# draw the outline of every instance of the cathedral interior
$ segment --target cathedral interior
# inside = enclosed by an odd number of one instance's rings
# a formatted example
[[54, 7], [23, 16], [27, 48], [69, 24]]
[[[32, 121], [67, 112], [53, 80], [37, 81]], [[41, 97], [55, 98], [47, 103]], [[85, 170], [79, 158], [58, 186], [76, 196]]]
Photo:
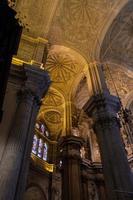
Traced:
[[[1, 0], [0, 10], [5, 8], [9, 11], [8, 17], [11, 23], [2, 23], [6, 28], [0, 29], [0, 51], [5, 53], [0, 53], [0, 65], [9, 66], [10, 62], [10, 70], [8, 74], [3, 103], [0, 102], [2, 106], [0, 128], [0, 200], [133, 200], [133, 0], [19, 0], [7, 1]], [[8, 36], [12, 42], [14, 48], [14, 42], [18, 41], [19, 45], [12, 53], [9, 52], [10, 46]], [[0, 25], [3, 19], [0, 13]], [[7, 34], [1, 33], [4, 29]], [[21, 38], [16, 37], [21, 34]], [[1, 78], [0, 83], [2, 88], [2, 83]], [[2, 89], [0, 94], [4, 94]], [[7, 21], [5, 12], [3, 12]]]

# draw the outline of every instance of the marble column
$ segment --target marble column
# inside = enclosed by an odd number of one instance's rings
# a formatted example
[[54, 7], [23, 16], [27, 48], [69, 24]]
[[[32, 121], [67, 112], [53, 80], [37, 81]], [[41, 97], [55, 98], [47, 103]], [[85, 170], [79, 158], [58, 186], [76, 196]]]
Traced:
[[0, 165], [0, 172], [1, 170], [0, 179], [0, 200], [19, 200], [23, 197], [21, 192], [25, 189], [25, 175], [27, 167], [27, 163], [30, 158], [31, 144], [33, 138], [35, 121], [40, 104], [40, 100], [45, 94], [50, 83], [48, 73], [42, 70], [38, 67], [25, 65], [24, 69], [25, 71], [25, 81], [21, 89], [18, 94], [18, 104], [12, 125], [7, 142]]
[[73, 136], [64, 136], [66, 137], [62, 137], [61, 141], [59, 142], [59, 146], [61, 155], [62, 163], [62, 200], [80, 200], [82, 199], [81, 192], [82, 192], [81, 187], [81, 175], [80, 166], [81, 160], [80, 153], [80, 149], [83, 144], [83, 140], [79, 137]]
[[108, 196], [108, 200], [129, 200], [133, 199], [133, 179], [126, 155], [123, 143], [120, 134], [120, 128], [119, 121], [117, 117], [117, 112], [119, 111], [120, 107], [119, 99], [116, 97], [109, 94], [109, 92], [102, 93], [98, 94], [91, 97], [84, 107], [85, 112], [87, 113], [90, 118], [91, 116], [94, 122], [94, 130], [97, 136], [97, 138], [100, 150], [105, 180]]

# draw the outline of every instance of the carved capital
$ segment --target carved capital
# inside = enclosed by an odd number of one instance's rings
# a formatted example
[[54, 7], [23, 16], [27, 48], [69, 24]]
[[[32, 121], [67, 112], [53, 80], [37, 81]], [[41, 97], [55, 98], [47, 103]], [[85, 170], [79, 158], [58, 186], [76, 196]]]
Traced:
[[18, 99], [16, 99], [20, 102], [23, 102], [21, 101], [25, 102], [29, 102], [29, 103], [34, 101], [36, 104], [36, 105], [40, 106], [41, 105], [41, 101], [39, 97], [31, 90], [26, 88], [22, 88], [22, 89], [18, 91], [17, 95]]
[[62, 137], [59, 143], [60, 153], [61, 151], [61, 157], [64, 159], [72, 158], [73, 159], [81, 159], [80, 153], [80, 149], [84, 142], [82, 138], [74, 136], [64, 136], [66, 137]]
[[28, 102], [29, 100], [29, 103], [34, 101], [36, 104], [36, 105], [40, 106], [41, 104], [41, 98], [44, 96], [48, 89], [50, 84], [50, 80], [49, 76], [47, 72], [37, 67], [28, 65], [25, 65], [23, 71], [22, 69], [23, 75], [23, 85], [21, 89], [19, 91], [17, 95], [18, 95], [18, 101], [21, 102], [23, 101]]
[[96, 95], [91, 97], [87, 103], [83, 108], [85, 112], [86, 112], [88, 116], [92, 117], [94, 121], [94, 124], [100, 123], [109, 124], [111, 125], [113, 123], [119, 123], [119, 121], [117, 117], [117, 113], [120, 109], [120, 103], [118, 98], [109, 94], [104, 93], [102, 94]]
[[49, 87], [50, 83], [50, 78], [48, 74], [49, 73], [45, 71], [36, 66], [24, 65], [25, 73], [26, 76], [25, 87], [31, 91], [32, 91], [33, 94], [36, 94], [36, 97], [39, 99], [41, 99], [46, 93]]

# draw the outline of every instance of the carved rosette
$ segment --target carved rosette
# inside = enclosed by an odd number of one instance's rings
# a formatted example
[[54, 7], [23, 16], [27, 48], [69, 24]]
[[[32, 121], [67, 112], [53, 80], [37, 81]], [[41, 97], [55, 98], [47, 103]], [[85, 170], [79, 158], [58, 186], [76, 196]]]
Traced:
[[73, 60], [68, 54], [54, 53], [56, 52], [49, 54], [49, 56], [48, 56], [46, 64], [45, 69], [50, 73], [52, 81], [58, 83], [64, 83], [70, 80], [74, 75], [75, 74], [76, 74], [78, 69], [78, 65], [75, 60]]

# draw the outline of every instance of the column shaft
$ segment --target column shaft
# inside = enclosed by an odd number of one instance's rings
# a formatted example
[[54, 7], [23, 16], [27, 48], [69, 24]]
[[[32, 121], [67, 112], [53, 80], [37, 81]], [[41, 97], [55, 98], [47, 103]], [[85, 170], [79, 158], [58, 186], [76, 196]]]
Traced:
[[26, 79], [23, 86], [18, 95], [19, 99], [18, 104], [14, 118], [5, 149], [0, 165], [0, 169], [2, 173], [0, 175], [0, 200], [20, 200], [22, 197], [22, 193], [25, 187], [25, 181], [28, 167], [28, 163], [30, 158], [30, 152], [33, 135], [34, 126], [37, 113], [39, 106], [37, 103], [46, 92], [49, 85], [49, 78], [46, 72], [43, 71], [37, 67], [29, 66], [25, 67]]
[[39, 108], [39, 104], [35, 101], [34, 100], [32, 108], [34, 108], [31, 113], [30, 118], [30, 119], [27, 135], [25, 149], [25, 151], [23, 155], [23, 159], [21, 167], [22, 169], [20, 173], [19, 174], [17, 187], [16, 189], [15, 200], [19, 200], [23, 199], [23, 194], [25, 190], [25, 187], [24, 187], [26, 184], [28, 172], [30, 160], [30, 156], [32, 148], [34, 132], [35, 127], [34, 129], [34, 127], [36, 118]]
[[80, 164], [81, 160], [80, 155], [80, 149], [83, 142], [81, 138], [76, 137], [72, 136], [67, 136], [69, 137], [64, 137], [62, 141], [60, 143], [61, 154], [62, 162], [62, 200], [81, 200], [81, 179]]
[[94, 129], [97, 136], [98, 142], [99, 144], [103, 168], [108, 195], [108, 199], [112, 200], [128, 200], [133, 198], [133, 195], [131, 198], [131, 194], [133, 191], [133, 179], [129, 166], [124, 147], [120, 134], [120, 130], [119, 123], [117, 117], [117, 113], [119, 109], [119, 101], [117, 97], [112, 96], [108, 94], [100, 94], [102, 95], [97, 95], [93, 97], [89, 100], [86, 108], [84, 106], [84, 108], [90, 117], [91, 115], [94, 121]]
[[19, 179], [19, 175], [23, 159], [24, 152], [26, 144], [26, 140], [28, 132], [27, 128], [30, 121], [30, 117], [32, 106], [33, 97], [29, 95], [29, 97], [26, 101], [22, 101], [18, 106], [10, 135], [8, 141], [0, 166], [0, 169], [2, 172], [0, 176], [0, 199], [3, 200], [13, 200], [15, 196], [16, 191], [16, 187], [18, 183]]

